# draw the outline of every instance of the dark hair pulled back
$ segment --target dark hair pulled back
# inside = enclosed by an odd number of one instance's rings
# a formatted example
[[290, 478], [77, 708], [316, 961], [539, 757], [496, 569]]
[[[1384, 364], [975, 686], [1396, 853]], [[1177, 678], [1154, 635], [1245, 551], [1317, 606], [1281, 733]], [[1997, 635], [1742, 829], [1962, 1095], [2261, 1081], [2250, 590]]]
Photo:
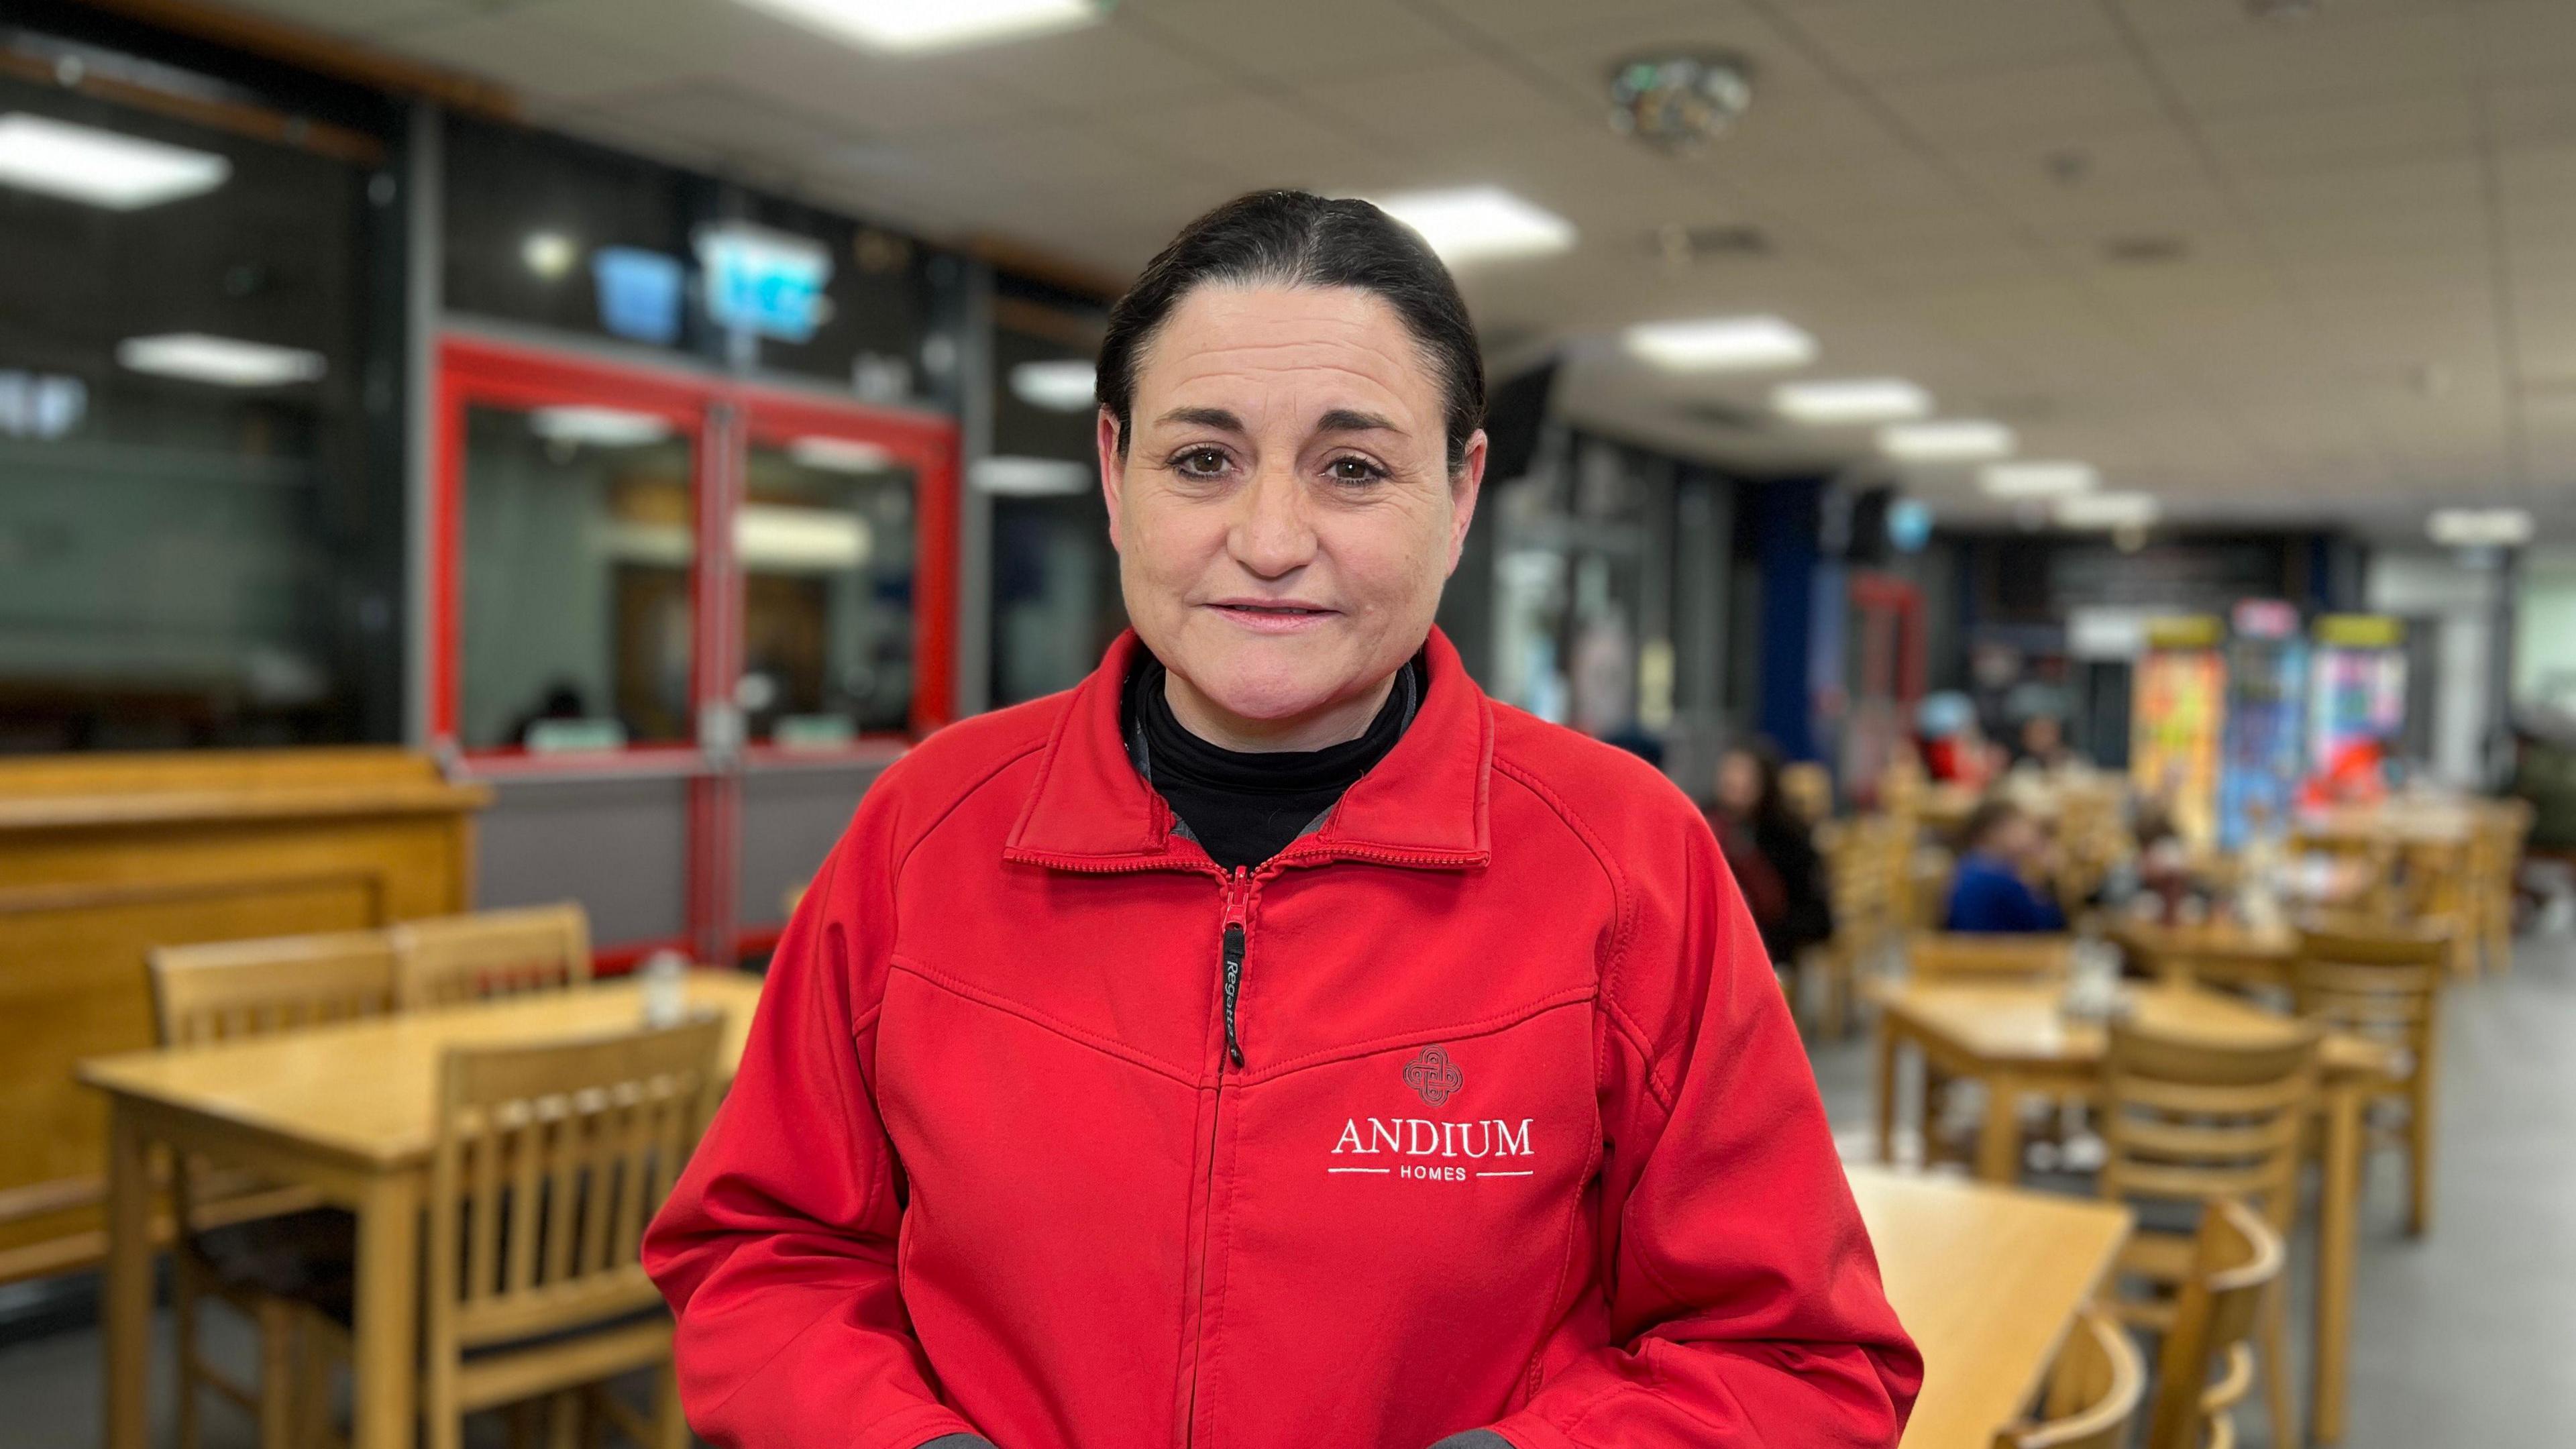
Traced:
[[1448, 466], [1461, 466], [1467, 443], [1483, 420], [1487, 398], [1480, 348], [1463, 300], [1450, 273], [1418, 235], [1363, 199], [1331, 199], [1298, 190], [1254, 191], [1219, 205], [1187, 225], [1147, 266], [1111, 310], [1097, 365], [1096, 395], [1118, 424], [1118, 448], [1123, 457], [1131, 435], [1135, 377], [1141, 353], [1185, 295], [1204, 285], [1351, 287], [1379, 296], [1397, 312], [1440, 377]]

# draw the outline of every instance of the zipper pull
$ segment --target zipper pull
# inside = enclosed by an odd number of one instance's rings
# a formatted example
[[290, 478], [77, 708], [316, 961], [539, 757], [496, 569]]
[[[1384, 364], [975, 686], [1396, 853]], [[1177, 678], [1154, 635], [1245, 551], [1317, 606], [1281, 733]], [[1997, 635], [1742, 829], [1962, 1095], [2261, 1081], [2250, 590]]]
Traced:
[[1246, 867], [1237, 866], [1228, 888], [1225, 920], [1222, 937], [1222, 984], [1224, 1027], [1228, 1057], [1234, 1067], [1241, 1070], [1245, 1063], [1238, 1035], [1238, 1004], [1246, 945]]

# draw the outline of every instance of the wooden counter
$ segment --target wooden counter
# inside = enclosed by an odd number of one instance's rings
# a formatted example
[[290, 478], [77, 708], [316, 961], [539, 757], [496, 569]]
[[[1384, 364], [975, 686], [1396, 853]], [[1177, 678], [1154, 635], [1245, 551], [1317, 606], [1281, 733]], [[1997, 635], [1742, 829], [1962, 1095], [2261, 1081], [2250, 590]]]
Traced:
[[88, 1265], [102, 1254], [99, 1212], [106, 1141], [103, 1103], [72, 1080], [77, 1058], [152, 1045], [144, 954], [155, 945], [360, 927], [468, 908], [473, 812], [489, 801], [488, 789], [448, 784], [427, 758], [387, 748], [60, 755], [0, 760], [0, 1108], [11, 1128], [0, 1136], [0, 1282]]

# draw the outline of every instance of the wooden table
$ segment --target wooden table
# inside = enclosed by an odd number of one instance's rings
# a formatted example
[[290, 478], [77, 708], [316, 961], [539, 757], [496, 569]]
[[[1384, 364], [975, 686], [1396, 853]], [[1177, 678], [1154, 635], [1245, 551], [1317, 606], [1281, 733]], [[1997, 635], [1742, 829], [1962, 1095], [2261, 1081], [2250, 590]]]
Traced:
[[[106, 1449], [144, 1449], [152, 1289], [150, 1154], [154, 1146], [198, 1153], [316, 1191], [357, 1215], [353, 1449], [396, 1449], [413, 1441], [419, 1277], [419, 1221], [433, 1141], [437, 1073], [449, 1047], [574, 1037], [633, 1026], [642, 1017], [639, 985], [623, 981], [493, 1003], [433, 1010], [213, 1047], [131, 1053], [84, 1060], [77, 1075], [110, 1098], [109, 1235], [104, 1307]], [[759, 991], [758, 979], [733, 972], [697, 972], [687, 987], [692, 1007], [723, 1011], [729, 1023], [721, 1058], [728, 1076], [739, 1059]]]
[[[2017, 1099], [2026, 1092], [2073, 1098], [2094, 1092], [2108, 1033], [2099, 1025], [2067, 1021], [2058, 1010], [2059, 988], [2039, 985], [1940, 985], [1897, 981], [1872, 983], [1868, 993], [1877, 1003], [1878, 1145], [1882, 1163], [1893, 1159], [1897, 1049], [1909, 1042], [1932, 1064], [1955, 1077], [1976, 1077], [1986, 1085], [1986, 1112], [1975, 1171], [1988, 1182], [2009, 1183], [2018, 1175], [2021, 1147]], [[2326, 1175], [2320, 1201], [2312, 1437], [2333, 1443], [2342, 1435], [2347, 1381], [2355, 1222], [2358, 1203], [2364, 1105], [2373, 1089], [2385, 1086], [2396, 1065], [2393, 1049], [2377, 1042], [2330, 1032], [2321, 1044]], [[2277, 1040], [2295, 1027], [2292, 1020], [2229, 996], [2194, 987], [2168, 984], [2130, 991], [2139, 1020], [2153, 1028], [2227, 1043]]]
[[2111, 936], [2148, 966], [2151, 973], [2168, 984], [2183, 985], [2205, 982], [2290, 988], [2299, 944], [2298, 931], [2284, 923], [2261, 928], [2228, 919], [2189, 925], [2171, 925], [2127, 919], [2112, 926]]
[[2023, 1414], [2041, 1386], [2079, 1307], [2094, 1297], [2133, 1226], [2128, 1209], [2106, 1203], [1860, 1167], [1850, 1169], [1851, 1185], [1872, 1239], [1887, 1296], [1925, 1357], [1925, 1380], [1900, 1449], [1991, 1449], [1997, 1431]]

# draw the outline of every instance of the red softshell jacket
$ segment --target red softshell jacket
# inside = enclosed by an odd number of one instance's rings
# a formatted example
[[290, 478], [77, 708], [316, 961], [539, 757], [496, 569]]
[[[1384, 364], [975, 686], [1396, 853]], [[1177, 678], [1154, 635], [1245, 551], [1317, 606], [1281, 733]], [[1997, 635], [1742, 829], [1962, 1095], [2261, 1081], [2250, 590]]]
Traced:
[[646, 1264], [676, 1312], [678, 1376], [690, 1421], [714, 1443], [751, 1449], [910, 1449], [944, 1433], [978, 1432], [1004, 1449], [1416, 1449], [1479, 1426], [1523, 1449], [1894, 1445], [1920, 1382], [1920, 1359], [1888, 1305], [1804, 1056], [1761, 944], [1698, 811], [1642, 761], [1485, 698], [1435, 632], [1423, 708], [1397, 746], [1314, 829], [1258, 869], [1221, 871], [1132, 767], [1121, 733], [1121, 685], [1138, 645], [1127, 635], [1076, 690], [948, 727], [884, 772], [816, 878], [777, 949], [737, 1082], [646, 1240]]

